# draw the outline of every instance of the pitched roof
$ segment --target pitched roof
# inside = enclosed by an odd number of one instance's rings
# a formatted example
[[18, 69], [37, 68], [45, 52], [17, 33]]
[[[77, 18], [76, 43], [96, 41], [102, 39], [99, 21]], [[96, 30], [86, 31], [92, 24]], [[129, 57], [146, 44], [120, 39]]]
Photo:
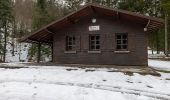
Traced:
[[164, 20], [159, 18], [152, 17], [140, 14], [138, 14], [134, 12], [127, 11], [118, 9], [115, 9], [99, 5], [93, 4], [89, 4], [84, 6], [78, 10], [72, 13], [71, 13], [64, 17], [49, 24], [36, 31], [29, 35], [25, 37], [20, 40], [22, 42], [31, 42], [38, 43], [36, 42], [48, 43], [52, 43], [52, 37], [56, 32], [56, 30], [60, 29], [65, 26], [68, 25], [70, 25], [75, 21], [80, 18], [80, 17], [89, 15], [91, 12], [92, 11], [101, 15], [111, 16], [117, 18], [134, 22], [140, 24], [144, 26], [145, 29], [146, 27], [148, 32], [152, 32], [158, 29], [162, 26], [164, 25]]

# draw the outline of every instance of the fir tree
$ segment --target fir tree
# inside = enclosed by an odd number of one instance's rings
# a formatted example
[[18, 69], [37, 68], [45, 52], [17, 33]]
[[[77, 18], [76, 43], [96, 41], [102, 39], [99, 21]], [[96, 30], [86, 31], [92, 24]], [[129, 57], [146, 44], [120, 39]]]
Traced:
[[[10, 25], [13, 18], [12, 13], [12, 4], [11, 0], [0, 0], [0, 29], [1, 31], [0, 32], [3, 33], [4, 40], [3, 43], [4, 41], [3, 50], [3, 61], [5, 62], [6, 56], [6, 50], [7, 42], [7, 38], [9, 34]], [[0, 49], [1, 49], [3, 48], [0, 47]], [[1, 52], [2, 50], [0, 50]]]

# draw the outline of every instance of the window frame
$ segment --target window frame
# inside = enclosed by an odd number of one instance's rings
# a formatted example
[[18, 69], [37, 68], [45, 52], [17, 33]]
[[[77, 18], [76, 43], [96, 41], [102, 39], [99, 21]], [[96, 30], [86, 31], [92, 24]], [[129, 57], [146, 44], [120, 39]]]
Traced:
[[[100, 40], [101, 40], [101, 37], [100, 34], [89, 34], [89, 51], [100, 51], [101, 50], [101, 41]], [[93, 36], [94, 38], [92, 41], [91, 37]], [[99, 39], [97, 39], [97, 35]], [[94, 44], [91, 43], [94, 42]], [[94, 46], [94, 48], [91, 47]], [[98, 43], [97, 43], [98, 42]], [[97, 47], [98, 46], [98, 47]], [[98, 48], [98, 49], [97, 49]]]
[[[116, 51], [128, 51], [129, 47], [129, 42], [128, 33], [116, 33], [115, 35], [115, 39], [116, 47], [115, 45]], [[126, 39], [123, 39], [123, 35], [126, 35]], [[117, 38], [118, 35], [120, 35], [120, 39]], [[120, 41], [119, 45], [118, 43], [118, 39]], [[118, 45], [121, 47], [119, 48], [121, 49], [118, 49]], [[124, 46], [126, 46], [125, 50], [124, 48], [123, 45]], [[126, 41], [126, 43], [122, 43], [125, 41]]]
[[[76, 51], [76, 36], [74, 35], [66, 35], [65, 40], [65, 50], [68, 51]], [[70, 49], [70, 47], [71, 47], [71, 48]]]

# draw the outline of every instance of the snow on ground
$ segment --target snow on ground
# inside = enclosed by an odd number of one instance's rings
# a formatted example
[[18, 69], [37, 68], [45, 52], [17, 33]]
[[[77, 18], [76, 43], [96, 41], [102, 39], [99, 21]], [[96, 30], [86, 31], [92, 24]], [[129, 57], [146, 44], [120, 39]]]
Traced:
[[158, 77], [149, 75], [144, 76], [136, 73], [132, 76], [126, 75], [120, 72], [107, 72], [111, 69], [90, 70], [77, 68], [72, 68], [60, 66], [53, 66], [49, 67], [45, 66], [41, 66], [37, 67], [34, 67], [18, 69], [6, 69], [0, 68], [0, 100], [115, 100], [113, 99], [120, 100], [170, 100], [170, 74], [166, 73], [161, 73], [162, 77]]
[[159, 70], [165, 70], [170, 71], [170, 61], [165, 61], [157, 60], [153, 60], [149, 59], [148, 62], [148, 64], [149, 66]]

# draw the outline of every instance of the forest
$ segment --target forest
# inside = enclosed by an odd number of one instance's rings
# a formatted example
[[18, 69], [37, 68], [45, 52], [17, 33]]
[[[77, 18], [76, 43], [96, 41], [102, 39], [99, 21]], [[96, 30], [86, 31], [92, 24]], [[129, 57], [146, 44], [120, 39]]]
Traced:
[[[9, 44], [13, 47], [11, 51], [13, 51], [10, 53], [14, 53], [15, 42], [13, 41], [17, 40], [17, 41], [23, 37], [31, 33], [48, 24], [53, 21], [58, 19], [72, 12], [77, 10], [84, 5], [88, 4], [89, 3], [94, 3], [117, 9], [121, 9], [130, 11], [142, 14], [149, 16], [167, 19], [167, 28], [163, 27], [159, 30], [154, 31], [154, 32], [149, 34], [148, 45], [148, 47], [152, 50], [157, 51], [158, 54], [160, 51], [165, 52], [165, 39], [167, 39], [167, 48], [169, 52], [170, 50], [170, 34], [169, 36], [170, 28], [170, 0], [0, 0], [0, 62], [4, 60], [4, 63], [6, 58], [7, 44]], [[37, 44], [32, 44], [29, 49], [29, 59], [34, 59], [32, 58], [36, 56], [38, 50], [37, 49]], [[45, 45], [40, 48], [42, 49], [41, 53], [44, 55], [50, 56], [51, 55], [51, 51], [47, 45]], [[167, 35], [165, 35], [165, 30], [167, 30]]]

